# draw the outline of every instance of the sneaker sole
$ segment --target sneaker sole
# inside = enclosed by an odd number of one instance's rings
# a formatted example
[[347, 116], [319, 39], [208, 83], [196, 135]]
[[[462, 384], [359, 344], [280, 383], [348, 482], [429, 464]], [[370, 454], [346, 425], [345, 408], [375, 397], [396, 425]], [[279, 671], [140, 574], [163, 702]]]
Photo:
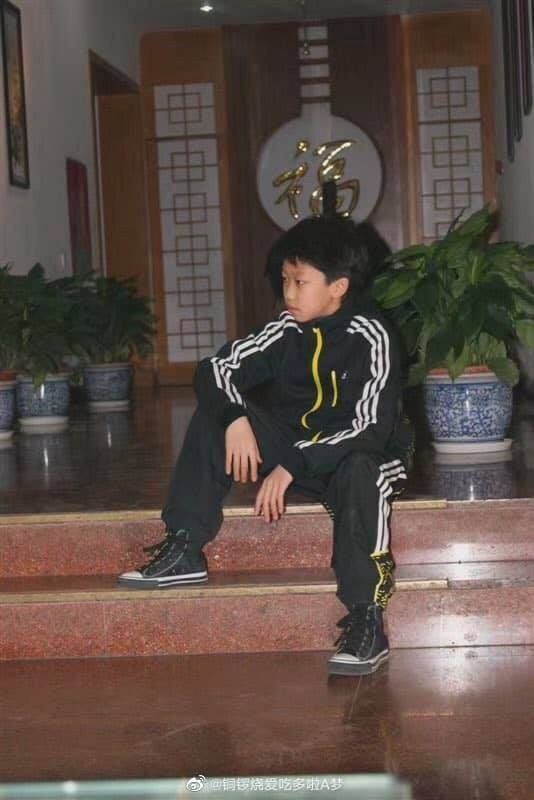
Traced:
[[343, 675], [347, 676], [354, 675], [366, 675], [371, 674], [378, 670], [383, 663], [389, 659], [389, 650], [381, 653], [371, 662], [363, 663], [344, 661], [336, 661], [332, 659], [328, 661], [328, 673], [334, 675]]
[[180, 576], [170, 576], [162, 578], [128, 578], [118, 577], [118, 585], [136, 589], [159, 589], [188, 584], [195, 584], [207, 582], [208, 578], [207, 572], [200, 572], [196, 573], [192, 573]]

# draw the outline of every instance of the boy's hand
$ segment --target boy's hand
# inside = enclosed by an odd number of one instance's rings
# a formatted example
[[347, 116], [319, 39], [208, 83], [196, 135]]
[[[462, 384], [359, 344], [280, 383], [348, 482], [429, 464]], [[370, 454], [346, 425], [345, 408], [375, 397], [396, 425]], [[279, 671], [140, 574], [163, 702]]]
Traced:
[[228, 426], [225, 433], [226, 459], [225, 470], [228, 475], [233, 474], [234, 481], [246, 482], [250, 479], [255, 482], [258, 476], [258, 465], [262, 460], [254, 433], [247, 417], [243, 416], [238, 418]]
[[282, 466], [278, 465], [264, 480], [256, 498], [255, 509], [256, 516], [262, 514], [266, 522], [277, 520], [284, 514], [284, 497], [287, 489], [293, 480], [293, 476]]

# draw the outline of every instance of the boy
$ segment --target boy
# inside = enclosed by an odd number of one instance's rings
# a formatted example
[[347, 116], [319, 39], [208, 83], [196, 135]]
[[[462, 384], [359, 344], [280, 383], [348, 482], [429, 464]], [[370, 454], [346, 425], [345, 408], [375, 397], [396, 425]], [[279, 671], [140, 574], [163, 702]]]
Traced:
[[[194, 380], [199, 406], [192, 419], [175, 469], [162, 517], [166, 525], [166, 538], [152, 549], [153, 559], [137, 571], [125, 573], [119, 579], [122, 585], [156, 588], [207, 581], [207, 563], [201, 548], [215, 537], [222, 523], [222, 503], [233, 482], [262, 479], [254, 509], [268, 522], [282, 517], [286, 490], [291, 486], [322, 502], [334, 521], [333, 566], [337, 579], [338, 595], [348, 612], [337, 624], [342, 630], [337, 650], [328, 661], [329, 673], [358, 675], [374, 672], [389, 656], [388, 642], [383, 629], [382, 613], [392, 592], [394, 563], [389, 550], [390, 497], [405, 478], [405, 449], [400, 434], [401, 369], [397, 344], [388, 326], [368, 296], [374, 264], [370, 263], [378, 235], [368, 226], [335, 216], [306, 218], [281, 236], [270, 251], [266, 270], [277, 296], [283, 297], [287, 310], [257, 333], [225, 345], [214, 357], [201, 361]], [[261, 408], [247, 397], [247, 391], [264, 384], [269, 386], [269, 409]]]

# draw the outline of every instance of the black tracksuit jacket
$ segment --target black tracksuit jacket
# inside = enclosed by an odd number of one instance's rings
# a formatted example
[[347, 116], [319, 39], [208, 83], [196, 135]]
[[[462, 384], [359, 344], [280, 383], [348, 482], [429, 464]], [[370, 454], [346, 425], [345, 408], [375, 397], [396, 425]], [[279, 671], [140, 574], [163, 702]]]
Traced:
[[406, 458], [406, 436], [399, 436], [401, 397], [401, 361], [396, 336], [373, 302], [364, 298], [340, 309], [332, 315], [305, 323], [298, 323], [287, 311], [255, 333], [227, 344], [213, 357], [200, 362], [194, 379], [200, 407], [216, 417], [224, 428], [247, 411], [247, 391], [269, 382], [269, 411], [273, 419], [292, 432], [294, 440], [280, 455], [279, 463], [288, 470], [296, 481], [333, 472], [346, 455], [356, 450], [373, 453], [379, 459]]

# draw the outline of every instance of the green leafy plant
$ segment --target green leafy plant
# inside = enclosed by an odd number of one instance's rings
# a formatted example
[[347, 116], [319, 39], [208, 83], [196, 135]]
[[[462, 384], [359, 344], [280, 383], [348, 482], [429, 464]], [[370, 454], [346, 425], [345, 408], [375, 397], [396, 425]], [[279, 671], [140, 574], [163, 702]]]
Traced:
[[0, 362], [4, 368], [18, 370], [31, 376], [36, 386], [42, 384], [47, 374], [54, 373], [64, 368], [64, 360], [72, 351], [72, 344], [67, 325], [70, 307], [70, 300], [60, 281], [47, 281], [43, 267], [37, 263], [26, 275], [12, 275], [8, 267], [3, 267], [0, 271]]
[[72, 302], [70, 313], [74, 350], [84, 360], [94, 363], [111, 363], [128, 361], [136, 355], [142, 358], [153, 352], [153, 338], [155, 334], [155, 317], [152, 313], [149, 298], [137, 294], [134, 280], [91, 276], [81, 281], [71, 280], [70, 287]]
[[460, 224], [456, 221], [444, 238], [427, 245], [415, 245], [393, 254], [388, 260], [388, 269], [377, 277], [374, 288], [375, 297], [399, 328], [412, 363], [409, 376], [410, 386], [422, 382], [429, 371], [435, 368], [446, 368], [451, 378], [455, 379], [471, 366], [487, 366], [503, 382], [513, 385], [519, 380], [518, 368], [512, 357], [518, 341], [529, 347], [534, 347], [534, 290], [525, 273], [534, 268], [534, 246], [524, 247], [514, 242], [490, 242], [496, 223], [495, 213], [485, 207]]
[[19, 352], [18, 347], [19, 323], [19, 319], [13, 299], [12, 294], [9, 290], [10, 277], [9, 274], [10, 265], [5, 265], [0, 268], [0, 370], [14, 371], [18, 364]]

